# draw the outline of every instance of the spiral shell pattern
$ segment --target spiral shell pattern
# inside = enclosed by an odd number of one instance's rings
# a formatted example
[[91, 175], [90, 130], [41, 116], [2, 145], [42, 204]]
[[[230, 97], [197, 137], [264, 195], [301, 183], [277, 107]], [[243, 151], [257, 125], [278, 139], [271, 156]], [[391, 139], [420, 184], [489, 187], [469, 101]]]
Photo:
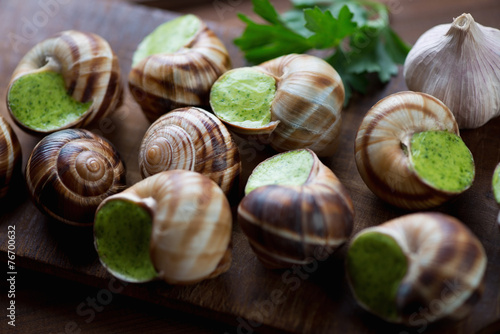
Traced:
[[252, 248], [262, 263], [268, 268], [284, 268], [296, 265], [305, 265], [320, 254], [331, 254], [349, 238], [353, 228], [354, 210], [352, 201], [346, 189], [332, 171], [322, 163], [315, 154], [311, 151], [314, 156], [314, 163], [310, 174], [305, 184], [298, 186], [270, 185], [257, 188], [245, 196], [238, 206], [238, 221]]
[[60, 221], [73, 225], [93, 225], [95, 211], [100, 203], [106, 198], [125, 189], [125, 168], [117, 152], [109, 142], [87, 130], [67, 129], [49, 135], [44, 138], [35, 146], [28, 161], [25, 175], [29, 191], [33, 200], [39, 209], [46, 214]]
[[341, 113], [345, 95], [343, 83], [337, 71], [325, 61], [315, 56], [291, 54], [262, 63], [256, 68], [261, 69], [275, 77], [277, 84], [276, 94], [271, 107], [271, 121], [280, 121], [272, 133], [270, 139], [272, 147], [279, 151], [285, 151], [303, 148], [308, 148], [314, 151], [318, 156], [329, 156], [337, 149], [341, 125]]
[[20, 173], [22, 159], [21, 150], [21, 146], [15, 133], [5, 119], [0, 115], [0, 199], [6, 196], [7, 193], [12, 180], [15, 177], [16, 173]]
[[178, 108], [161, 117], [149, 127], [142, 141], [139, 157], [139, 165], [142, 176], [147, 177], [162, 171], [177, 169], [192, 170], [207, 176], [218, 184], [226, 194], [230, 191], [235, 180], [240, 174], [241, 165], [238, 148], [225, 126], [217, 117], [200, 108], [190, 107], [192, 108]]
[[358, 170], [363, 180], [373, 193], [385, 201], [393, 205], [410, 210], [423, 209], [438, 206], [457, 194], [440, 191], [424, 183], [411, 168], [408, 156], [405, 153], [403, 147], [408, 147], [412, 135], [419, 132], [433, 130], [444, 130], [459, 135], [459, 128], [452, 113], [441, 101], [427, 94], [412, 92], [401, 92], [386, 97], [373, 106], [366, 114], [357, 133], [355, 145], [355, 157]]
[[[78, 127], [85, 127], [93, 122], [105, 117], [112, 111], [119, 107], [122, 101], [123, 89], [118, 58], [114, 53], [107, 41], [95, 34], [73, 30], [64, 31], [53, 37], [45, 40], [36, 45], [21, 59], [12, 76], [9, 87], [11, 87], [14, 81], [24, 75], [46, 70], [51, 70], [61, 73], [64, 79], [67, 91], [74, 99], [83, 103], [92, 101], [90, 108], [76, 121], [63, 128]], [[22, 123], [17, 122], [24, 130], [36, 131], [25, 127]]]
[[209, 102], [209, 93], [212, 85], [221, 74], [231, 68], [231, 63], [229, 55], [223, 43], [201, 20], [200, 29], [189, 43], [175, 53], [165, 54], [158, 54], [147, 57], [134, 66], [129, 75], [129, 87], [132, 95], [141, 107], [147, 118], [152, 122], [162, 115], [173, 109], [189, 106], [207, 106]]
[[[352, 242], [365, 233], [376, 232], [392, 237], [407, 257], [408, 267], [405, 276], [397, 288], [396, 302], [399, 313], [399, 318], [397, 322], [409, 323], [414, 316], [423, 310], [432, 310], [431, 315], [427, 320], [432, 321], [446, 317], [458, 319], [464, 317], [479, 300], [483, 290], [484, 284], [483, 280], [487, 263], [486, 253], [481, 243], [473, 233], [461, 222], [455, 218], [441, 213], [428, 212], [411, 214], [394, 219], [378, 226], [365, 229], [355, 236]], [[439, 301], [439, 308], [434, 306]]]

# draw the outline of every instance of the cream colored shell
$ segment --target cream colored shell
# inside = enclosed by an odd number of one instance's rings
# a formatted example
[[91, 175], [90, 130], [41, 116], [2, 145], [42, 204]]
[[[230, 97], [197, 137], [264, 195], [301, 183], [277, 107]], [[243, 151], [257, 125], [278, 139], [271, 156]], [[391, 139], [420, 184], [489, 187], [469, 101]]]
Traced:
[[393, 205], [410, 210], [426, 209], [440, 205], [458, 194], [441, 191], [430, 186], [420, 179], [411, 167], [409, 158], [405, 151], [410, 145], [411, 136], [415, 133], [433, 130], [444, 130], [459, 135], [459, 129], [452, 113], [441, 101], [427, 94], [412, 92], [399, 92], [391, 95], [381, 100], [367, 112], [357, 132], [355, 144], [355, 159], [360, 176], [371, 191], [383, 200]]
[[[394, 321], [412, 325], [415, 319], [422, 319], [421, 312], [426, 311], [425, 318], [430, 322], [443, 318], [460, 319], [467, 315], [480, 298], [483, 288], [487, 259], [485, 251], [481, 243], [473, 233], [460, 221], [453, 217], [440, 213], [429, 212], [411, 214], [394, 219], [375, 227], [366, 228], [354, 236], [351, 243], [364, 234], [374, 232], [389, 236], [393, 238], [406, 256], [408, 263], [407, 271], [402, 281], [397, 288], [396, 302], [398, 311], [398, 318]], [[360, 305], [376, 314], [377, 310], [370, 310], [360, 301]]]
[[[61, 73], [64, 79], [67, 91], [76, 100], [82, 102], [93, 101], [88, 110], [77, 120], [59, 129], [79, 127], [84, 127], [107, 116], [121, 104], [123, 91], [119, 63], [117, 57], [106, 40], [95, 34], [71, 30], [60, 33], [35, 45], [20, 61], [15, 70], [10, 81], [9, 89], [14, 81], [27, 74], [45, 71], [55, 71]], [[44, 131], [31, 129], [19, 122], [11, 112], [11, 116], [22, 129], [30, 132], [45, 133]]]
[[147, 177], [166, 170], [181, 169], [196, 171], [207, 176], [218, 184], [227, 195], [230, 191], [241, 173], [241, 165], [238, 147], [223, 123], [212, 114], [202, 109], [193, 107], [176, 109], [162, 116], [149, 127], [143, 138], [138, 159], [141, 176]]
[[87, 130], [79, 129], [66, 129], [51, 134], [43, 138], [34, 148], [27, 162], [25, 176], [29, 193], [34, 202], [41, 211], [50, 217], [71, 225], [92, 225], [97, 207], [104, 199], [125, 189], [125, 168], [116, 150], [107, 140]]
[[231, 253], [230, 244], [232, 228], [232, 217], [230, 205], [226, 197], [218, 185], [207, 177], [196, 172], [183, 170], [161, 172], [140, 181], [121, 193], [106, 199], [102, 204], [115, 200], [127, 200], [143, 206], [150, 211], [152, 218], [152, 230], [150, 250], [151, 260], [158, 273], [158, 278], [172, 284], [192, 284], [221, 274], [229, 269], [231, 262]]
[[304, 265], [312, 261], [319, 256], [330, 255], [349, 238], [353, 227], [354, 211], [352, 201], [347, 190], [331, 170], [323, 164], [311, 150], [314, 160], [309, 177], [303, 185], [299, 186], [271, 185], [259, 187], [252, 191], [243, 198], [238, 207], [238, 221], [241, 228], [247, 237], [252, 248], [261, 262], [268, 268], [283, 268]]
[[6, 196], [13, 181], [20, 174], [22, 160], [21, 147], [17, 137], [15, 133], [7, 121], [0, 115], [0, 199]]
[[173, 109], [189, 106], [209, 106], [209, 93], [212, 85], [220, 75], [231, 68], [231, 61], [227, 50], [222, 42], [202, 20], [199, 30], [193, 38], [183, 47], [175, 53], [152, 55], [143, 59], [130, 70], [128, 81], [131, 94], [141, 107], [148, 120], [154, 121], [162, 115]]
[[444, 24], [433, 27], [422, 35], [417, 41], [407, 56], [404, 66], [404, 74], [407, 86], [411, 90], [427, 93], [434, 96], [444, 102], [453, 113], [460, 128], [476, 128], [481, 126], [491, 119], [500, 115], [500, 30], [484, 26], [475, 22], [471, 14], [462, 14], [450, 24]]

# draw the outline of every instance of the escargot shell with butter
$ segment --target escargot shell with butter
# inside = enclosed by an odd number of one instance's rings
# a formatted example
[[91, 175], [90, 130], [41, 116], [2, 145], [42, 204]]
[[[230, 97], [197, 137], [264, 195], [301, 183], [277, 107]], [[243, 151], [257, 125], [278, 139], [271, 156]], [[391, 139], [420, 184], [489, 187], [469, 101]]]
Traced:
[[206, 175], [220, 186], [227, 195], [240, 174], [241, 166], [238, 147], [223, 123], [212, 114], [202, 109], [193, 107], [176, 109], [162, 116], [149, 127], [143, 138], [139, 155], [139, 165], [142, 176], [147, 177], [163, 171], [178, 169], [192, 170]]
[[433, 322], [442, 318], [459, 319], [467, 315], [480, 298], [483, 290], [485, 272], [487, 264], [486, 253], [480, 241], [462, 222], [453, 217], [440, 213], [428, 212], [405, 215], [374, 227], [366, 228], [354, 236], [349, 246], [346, 263], [348, 281], [356, 299], [362, 307], [389, 322], [402, 323], [409, 325], [421, 325], [421, 319], [425, 318], [427, 322]]
[[140, 106], [148, 120], [153, 121], [170, 110], [188, 106], [208, 106], [210, 89], [215, 80], [223, 73], [231, 68], [231, 61], [228, 53], [223, 43], [203, 21], [194, 15], [185, 15], [159, 26], [141, 42], [134, 54], [132, 67], [128, 80], [131, 94]]
[[17, 137], [14, 131], [4, 118], [0, 115], [0, 199], [6, 196], [12, 181], [16, 174], [20, 175], [21, 163], [22, 162], [21, 147]]
[[107, 116], [121, 104], [123, 90], [118, 59], [106, 40], [96, 34], [71, 30], [60, 33], [35, 45], [20, 61], [14, 72], [10, 81], [7, 97], [7, 104], [10, 114], [14, 120], [22, 129], [31, 133], [45, 134], [68, 128], [79, 127], [84, 127]]
[[41, 211], [52, 218], [71, 225], [92, 225], [96, 209], [104, 199], [125, 189], [125, 168], [116, 150], [107, 140], [85, 129], [66, 129], [51, 134], [43, 138], [34, 148], [27, 162], [25, 176], [29, 192], [34, 202]]

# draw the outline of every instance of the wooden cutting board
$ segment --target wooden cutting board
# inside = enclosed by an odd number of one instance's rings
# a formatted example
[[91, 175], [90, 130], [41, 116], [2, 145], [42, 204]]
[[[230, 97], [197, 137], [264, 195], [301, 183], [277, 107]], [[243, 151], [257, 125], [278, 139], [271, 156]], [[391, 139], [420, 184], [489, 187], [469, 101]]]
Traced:
[[[143, 284], [122, 284], [111, 277], [100, 265], [93, 247], [91, 229], [65, 226], [42, 216], [27, 197], [22, 181], [17, 185], [15, 193], [0, 205], [0, 255], [3, 262], [7, 260], [7, 230], [9, 225], [16, 225], [16, 265], [40, 271], [117, 292], [154, 303], [227, 321], [236, 325], [241, 333], [250, 333], [266, 326], [297, 333], [369, 333], [373, 332], [396, 333], [472, 333], [499, 318], [500, 234], [495, 222], [498, 209], [494, 202], [490, 185], [493, 169], [500, 160], [499, 137], [500, 119], [495, 119], [480, 129], [462, 131], [462, 137], [473, 153], [476, 164], [476, 179], [472, 188], [454, 201], [435, 210], [456, 216], [480, 238], [486, 250], [489, 261], [486, 274], [484, 295], [469, 317], [459, 322], [427, 324], [428, 310], [418, 315], [419, 325], [412, 329], [386, 323], [372, 316], [357, 306], [346, 284], [344, 268], [345, 246], [328, 259], [303, 268], [275, 271], [265, 269], [254, 256], [238, 226], [234, 224], [233, 241], [233, 261], [231, 269], [220, 277], [190, 286], [169, 286], [162, 282]], [[18, 61], [34, 44], [62, 30], [75, 29], [94, 32], [107, 39], [118, 56], [125, 82], [130, 67], [132, 54], [140, 40], [158, 25], [172, 18], [177, 14], [117, 2], [93, 0], [79, 1], [56, 0], [52, 1], [0, 1], [0, 31], [4, 32], [3, 42], [0, 46], [1, 97], [5, 98], [9, 78]], [[359, 177], [353, 157], [354, 136], [365, 112], [380, 99], [392, 93], [406, 89], [401, 73], [387, 85], [376, 87], [365, 97], [357, 96], [343, 112], [342, 140], [338, 152], [333, 156], [323, 160], [347, 187], [355, 205], [356, 215], [354, 232], [407, 213], [385, 204], [374, 196]], [[109, 120], [90, 130], [101, 134], [115, 144], [127, 166], [127, 183], [131, 185], [140, 180], [137, 163], [138, 147], [149, 124], [127, 90], [124, 104]], [[432, 17], [432, 0], [421, 0], [418, 7], [422, 10], [411, 14], [406, 9], [395, 24], [406, 25], [403, 38], [411, 42], [428, 28]], [[276, 152], [262, 145], [236, 138], [240, 147], [244, 170], [240, 181], [243, 185], [254, 165]], [[245, 65], [244, 61], [232, 42], [238, 31], [219, 22], [209, 24], [226, 43], [235, 67]], [[490, 18], [490, 22], [480, 22], [500, 28], [497, 20], [500, 9], [495, 0], [481, 0], [474, 4], [485, 18]], [[24, 163], [39, 138], [28, 135], [14, 127], [22, 144]], [[446, 1], [460, 9], [450, 11], [448, 20], [461, 14], [466, 2]], [[9, 119], [4, 102], [0, 107], [0, 114]], [[409, 0], [398, 2], [400, 6], [415, 5]], [[231, 198], [236, 207], [239, 198]]]

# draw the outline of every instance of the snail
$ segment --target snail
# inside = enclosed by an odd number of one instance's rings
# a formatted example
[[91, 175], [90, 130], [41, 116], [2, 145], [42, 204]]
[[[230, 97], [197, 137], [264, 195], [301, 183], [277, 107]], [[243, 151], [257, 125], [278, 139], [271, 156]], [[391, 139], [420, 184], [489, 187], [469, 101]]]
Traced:
[[71, 225], [88, 226], [93, 224], [95, 212], [99, 204], [107, 197], [121, 191], [126, 188], [125, 175], [125, 168], [116, 150], [107, 140], [87, 130], [81, 129], [66, 129], [47, 135], [35, 146], [28, 160], [25, 173], [28, 190], [34, 203], [43, 213], [57, 220]]
[[382, 99], [367, 112], [357, 132], [355, 144], [355, 159], [360, 176], [372, 192], [383, 200], [395, 206], [409, 210], [420, 210], [436, 207], [457, 196], [470, 188], [474, 180], [475, 172], [473, 156], [459, 135], [459, 128], [451, 111], [439, 100], [427, 94], [414, 92], [399, 92]]
[[341, 78], [335, 69], [321, 58], [303, 54], [291, 54], [272, 59], [257, 66], [232, 69], [223, 74], [214, 84], [210, 93], [210, 104], [215, 114], [234, 132], [246, 135], [269, 135], [270, 145], [278, 151], [286, 151], [304, 148], [309, 148], [320, 156], [330, 156], [335, 150], [338, 143], [341, 124], [341, 114], [345, 93]]
[[427, 212], [409, 214], [389, 221], [377, 226], [364, 229], [353, 237], [348, 248], [346, 260], [346, 269], [349, 284], [356, 300], [363, 308], [387, 321], [414, 326], [421, 326], [424, 319], [426, 324], [443, 318], [458, 319], [465, 317], [481, 297], [487, 258], [481, 242], [462, 222], [455, 218], [441, 213]]
[[193, 107], [176, 109], [162, 116], [149, 127], [143, 138], [138, 159], [141, 174], [144, 178], [165, 170], [182, 169], [195, 171], [206, 175], [218, 184], [227, 195], [240, 174], [241, 166], [238, 147], [223, 123], [212, 114], [202, 109]]
[[148, 120], [152, 122], [165, 113], [173, 109], [189, 106], [207, 106], [211, 86], [220, 75], [231, 68], [231, 62], [228, 52], [223, 43], [207, 25], [196, 16], [191, 14], [179, 17], [163, 24], [158, 27], [140, 43], [134, 54], [132, 66], [128, 80], [131, 94], [140, 106]]
[[94, 243], [102, 265], [115, 277], [128, 282], [144, 282], [160, 279], [170, 284], [192, 284], [221, 274], [229, 269], [231, 262], [230, 244], [232, 225], [232, 215], [228, 200], [218, 185], [207, 177], [196, 172], [183, 170], [161, 172], [140, 181], [126, 190], [103, 201], [97, 210], [94, 228]]
[[21, 164], [22, 162], [21, 147], [18, 139], [10, 124], [0, 115], [0, 199], [5, 197], [8, 193], [9, 187], [16, 174], [20, 174]]
[[84, 127], [105, 117], [120, 105], [123, 91], [121, 82], [119, 62], [107, 41], [95, 34], [71, 30], [60, 33], [35, 45], [20, 61], [13, 73], [8, 87], [7, 104], [10, 114], [16, 123], [24, 130], [28, 132], [43, 135], [67, 128]]
[[314, 152], [308, 149], [300, 149], [278, 154], [262, 162], [252, 171], [245, 188], [245, 195], [238, 207], [238, 221], [252, 248], [261, 262], [268, 268], [285, 268], [309, 263], [318, 257], [331, 254], [349, 238], [353, 228], [354, 210], [352, 201], [346, 189], [332, 171], [322, 163]]
[[407, 56], [404, 66], [404, 74], [406, 83], [409, 89], [430, 94], [441, 100], [453, 113], [460, 128], [476, 128], [481, 126], [491, 119], [500, 115], [500, 30], [484, 26], [475, 22], [471, 15], [464, 13], [453, 20], [452, 24], [441, 24], [430, 29], [419, 38]]

